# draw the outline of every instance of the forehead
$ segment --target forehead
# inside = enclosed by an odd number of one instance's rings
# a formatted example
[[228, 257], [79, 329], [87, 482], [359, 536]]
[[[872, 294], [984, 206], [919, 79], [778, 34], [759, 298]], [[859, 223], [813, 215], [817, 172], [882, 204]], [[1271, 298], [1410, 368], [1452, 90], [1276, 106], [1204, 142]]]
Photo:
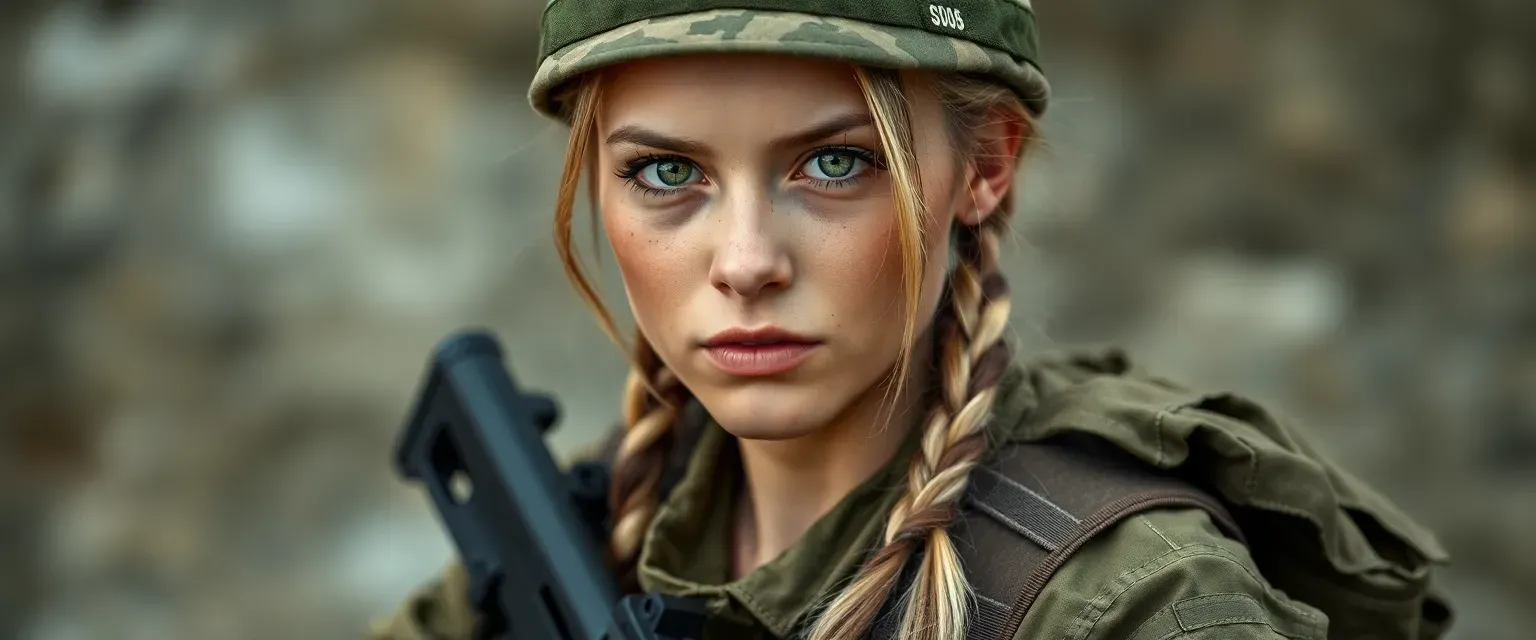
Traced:
[[804, 125], [804, 121], [835, 113], [864, 112], [868, 110], [851, 65], [836, 62], [783, 56], [737, 54], [656, 58], [627, 63], [611, 68], [604, 75], [602, 126], [608, 128], [640, 121], [686, 125], [688, 129], [708, 128], [710, 124], [752, 125], [754, 129]]

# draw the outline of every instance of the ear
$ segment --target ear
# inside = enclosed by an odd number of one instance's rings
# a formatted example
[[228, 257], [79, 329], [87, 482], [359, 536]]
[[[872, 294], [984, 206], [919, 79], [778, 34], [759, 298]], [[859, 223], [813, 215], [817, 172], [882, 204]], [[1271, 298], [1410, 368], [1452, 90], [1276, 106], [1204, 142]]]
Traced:
[[962, 207], [956, 217], [961, 223], [972, 226], [979, 225], [996, 211], [1011, 187], [1018, 164], [1018, 157], [1026, 136], [1030, 135], [1031, 129], [1028, 123], [1004, 109], [998, 108], [989, 113], [985, 124], [975, 132], [975, 145], [970, 157], [966, 161], [964, 176], [969, 198], [962, 200]]

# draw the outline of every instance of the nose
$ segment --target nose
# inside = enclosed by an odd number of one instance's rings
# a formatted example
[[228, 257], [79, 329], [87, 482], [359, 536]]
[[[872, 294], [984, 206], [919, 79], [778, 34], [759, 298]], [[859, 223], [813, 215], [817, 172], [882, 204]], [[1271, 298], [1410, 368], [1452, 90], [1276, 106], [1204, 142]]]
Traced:
[[780, 241], [774, 237], [770, 224], [771, 205], [764, 203], [738, 203], [724, 216], [726, 228], [721, 230], [718, 244], [710, 272], [710, 279], [715, 288], [725, 294], [751, 298], [788, 287], [793, 277], [793, 271], [790, 256]]

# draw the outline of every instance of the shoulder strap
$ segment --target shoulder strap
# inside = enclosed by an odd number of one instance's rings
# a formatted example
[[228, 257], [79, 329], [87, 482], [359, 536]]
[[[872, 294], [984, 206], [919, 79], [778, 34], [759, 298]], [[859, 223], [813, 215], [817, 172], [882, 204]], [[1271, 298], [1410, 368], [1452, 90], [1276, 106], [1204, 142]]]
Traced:
[[[971, 614], [969, 639], [1010, 640], [1033, 603], [1051, 577], [1083, 544], [1127, 517], [1155, 508], [1179, 507], [1204, 509], [1227, 534], [1242, 541], [1241, 531], [1219, 500], [1181, 479], [1151, 469], [1114, 446], [1090, 436], [1076, 436], [1044, 442], [1008, 444], [972, 473], [961, 516], [951, 528], [976, 597]], [[870, 634], [875, 639], [895, 638], [902, 612], [893, 596]], [[910, 582], [915, 560], [902, 580], [904, 586]]]

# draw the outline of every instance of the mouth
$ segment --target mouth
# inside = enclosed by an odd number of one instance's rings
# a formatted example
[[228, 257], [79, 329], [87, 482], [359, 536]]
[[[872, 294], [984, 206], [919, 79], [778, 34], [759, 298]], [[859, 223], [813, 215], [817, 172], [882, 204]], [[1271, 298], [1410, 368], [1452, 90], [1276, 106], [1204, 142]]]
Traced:
[[702, 344], [707, 356], [717, 368], [727, 375], [749, 377], [771, 376], [785, 373], [799, 366], [824, 344], [820, 341], [773, 327], [752, 330], [736, 328], [717, 333]]

